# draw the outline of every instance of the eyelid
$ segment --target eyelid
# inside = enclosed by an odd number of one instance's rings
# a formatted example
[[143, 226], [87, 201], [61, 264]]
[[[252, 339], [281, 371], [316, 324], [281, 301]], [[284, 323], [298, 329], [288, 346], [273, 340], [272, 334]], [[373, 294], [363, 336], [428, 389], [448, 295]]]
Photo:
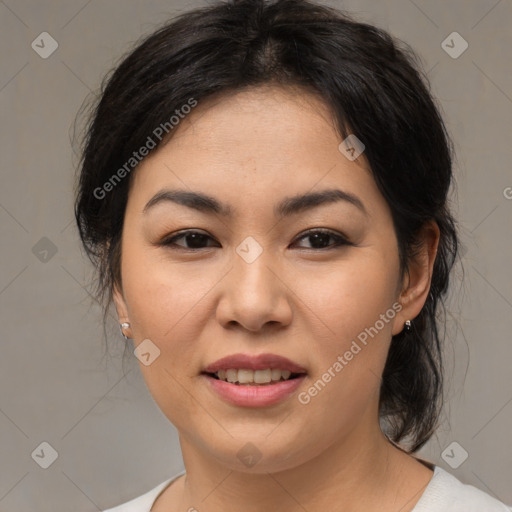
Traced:
[[317, 252], [325, 251], [331, 249], [335, 248], [342, 245], [349, 245], [351, 246], [356, 245], [348, 240], [350, 239], [345, 235], [343, 233], [326, 228], [311, 228], [304, 232], [303, 232], [297, 236], [293, 243], [306, 237], [316, 233], [319, 233], [328, 235], [336, 240], [336, 243], [329, 246], [323, 249], [305, 248], [305, 250], [311, 250]]
[[194, 228], [189, 228], [175, 232], [168, 236], [166, 236], [160, 241], [156, 244], [164, 247], [173, 245], [179, 249], [187, 251], [192, 251], [197, 252], [198, 250], [210, 248], [212, 246], [208, 247], [199, 249], [192, 249], [185, 247], [183, 247], [173, 243], [174, 240], [184, 237], [190, 234], [197, 234], [202, 235], [214, 240], [214, 238], [208, 233], [206, 231]]
[[[344, 245], [349, 246], [355, 246], [344, 233], [327, 228], [309, 228], [308, 230], [304, 231], [297, 236], [292, 243], [293, 244], [313, 234], [319, 233], [327, 235], [331, 237], [335, 240], [335, 243], [330, 245], [325, 248], [301, 248], [304, 250], [310, 250], [316, 252], [320, 252], [339, 247]], [[212, 246], [197, 248], [188, 248], [175, 244], [174, 241], [190, 234], [197, 234], [202, 235], [212, 240], [216, 241], [212, 236], [203, 230], [195, 228], [188, 228], [171, 234], [171, 235], [163, 238], [157, 245], [166, 247], [172, 245], [174, 249], [192, 252], [196, 252], [207, 249], [210, 249]]]

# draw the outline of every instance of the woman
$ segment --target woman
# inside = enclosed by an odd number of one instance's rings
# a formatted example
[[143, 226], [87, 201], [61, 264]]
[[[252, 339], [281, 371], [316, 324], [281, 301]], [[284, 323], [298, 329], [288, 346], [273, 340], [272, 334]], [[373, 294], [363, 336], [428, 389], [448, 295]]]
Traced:
[[339, 510], [355, 512], [508, 511], [506, 505], [413, 454], [433, 435], [438, 422], [442, 392], [441, 341], [435, 320], [457, 255], [458, 235], [447, 201], [452, 174], [450, 143], [442, 120], [417, 67], [414, 54], [381, 30], [305, 0], [241, 0], [224, 2], [184, 14], [151, 35], [123, 60], [109, 79], [87, 130], [76, 203], [76, 216], [83, 244], [99, 272], [99, 293], [106, 307], [114, 300], [123, 337], [133, 342], [145, 381], [157, 404], [178, 430], [186, 471], [111, 511], [302, 511]]

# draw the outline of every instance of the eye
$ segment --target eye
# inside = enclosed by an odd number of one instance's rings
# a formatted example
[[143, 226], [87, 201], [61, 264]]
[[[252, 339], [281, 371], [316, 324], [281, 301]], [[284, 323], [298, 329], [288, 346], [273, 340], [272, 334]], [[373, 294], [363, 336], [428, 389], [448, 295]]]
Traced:
[[[157, 244], [163, 246], [173, 246], [176, 248], [193, 251], [199, 249], [208, 248], [207, 244], [208, 240], [215, 240], [205, 233], [193, 230], [187, 230], [167, 238]], [[337, 233], [326, 230], [312, 230], [300, 236], [297, 240], [309, 239], [311, 243], [312, 247], [308, 247], [317, 250], [332, 248], [344, 245], [354, 245], [343, 236]], [[185, 246], [175, 243], [183, 238], [186, 242]], [[334, 243], [328, 244], [329, 239], [334, 240]]]
[[[344, 245], [355, 245], [350, 242], [343, 236], [337, 233], [325, 230], [312, 230], [301, 236], [298, 240], [309, 239], [312, 244], [310, 248], [317, 249], [332, 248]], [[333, 239], [335, 243], [331, 244], [327, 243], [329, 239]]]
[[[177, 234], [169, 238], [164, 239], [159, 245], [166, 246], [175, 246], [181, 249], [187, 250], [193, 250], [197, 249], [206, 248], [204, 244], [209, 240], [207, 239], [214, 240], [210, 236], [204, 233], [196, 231], [191, 230], [187, 230]], [[190, 245], [187, 247], [176, 243], [176, 241], [181, 239], [185, 239]]]

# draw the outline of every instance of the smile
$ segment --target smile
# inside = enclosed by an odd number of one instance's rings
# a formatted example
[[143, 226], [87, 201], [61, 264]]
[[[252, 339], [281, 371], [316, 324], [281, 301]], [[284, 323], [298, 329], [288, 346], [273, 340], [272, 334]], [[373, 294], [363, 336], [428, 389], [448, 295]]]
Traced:
[[294, 378], [298, 376], [298, 374], [292, 374], [292, 372], [288, 370], [274, 369], [254, 370], [250, 369], [232, 369], [220, 370], [212, 375], [222, 381], [226, 381], [234, 384], [247, 385], [265, 385]]

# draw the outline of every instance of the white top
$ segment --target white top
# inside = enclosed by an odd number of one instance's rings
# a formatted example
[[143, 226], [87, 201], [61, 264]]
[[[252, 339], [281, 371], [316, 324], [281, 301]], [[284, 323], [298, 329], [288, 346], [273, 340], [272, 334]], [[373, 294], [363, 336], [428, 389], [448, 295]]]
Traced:
[[[506, 505], [479, 489], [471, 485], [464, 484], [455, 477], [438, 466], [434, 466], [434, 474], [412, 512], [512, 512], [512, 507]], [[151, 508], [159, 495], [164, 489], [185, 472], [184, 471], [161, 483], [151, 490], [144, 494], [116, 507], [108, 509], [102, 512], [151, 512]]]

